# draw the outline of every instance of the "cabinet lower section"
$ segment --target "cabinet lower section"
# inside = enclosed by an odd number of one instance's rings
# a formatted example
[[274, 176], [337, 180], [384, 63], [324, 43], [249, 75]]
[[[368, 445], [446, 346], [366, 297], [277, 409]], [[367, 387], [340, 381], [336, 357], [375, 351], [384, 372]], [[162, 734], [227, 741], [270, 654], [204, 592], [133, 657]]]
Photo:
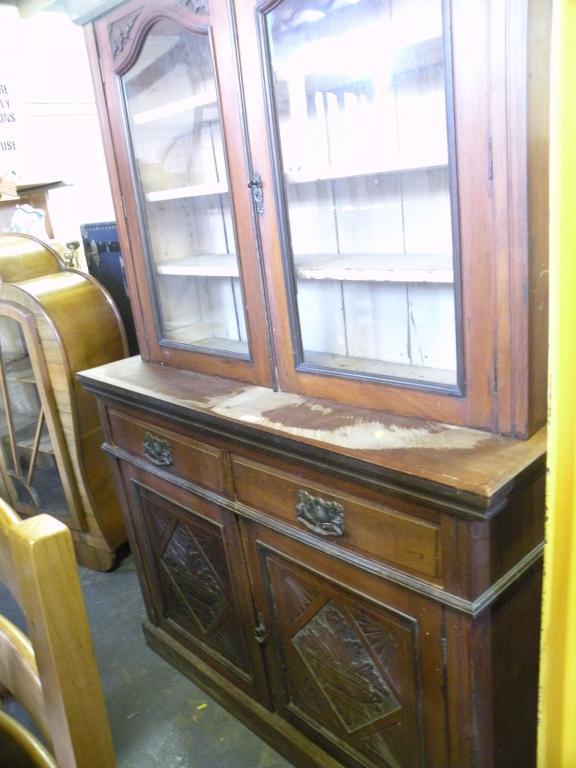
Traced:
[[453, 506], [430, 484], [377, 483], [372, 476], [343, 470], [286, 446], [229, 436], [225, 420], [210, 426], [134, 409], [113, 399], [101, 403], [104, 426], [147, 609], [145, 632], [149, 644], [300, 768], [529, 768], [535, 765], [535, 752], [544, 474], [539, 463], [525, 468], [506, 496], [474, 505], [455, 490]]

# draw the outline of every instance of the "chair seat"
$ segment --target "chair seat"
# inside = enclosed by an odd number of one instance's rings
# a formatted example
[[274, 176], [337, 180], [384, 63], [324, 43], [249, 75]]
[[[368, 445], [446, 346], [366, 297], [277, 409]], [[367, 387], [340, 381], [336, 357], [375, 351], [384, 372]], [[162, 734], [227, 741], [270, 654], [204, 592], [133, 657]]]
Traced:
[[12, 768], [57, 768], [56, 763], [42, 744], [26, 729], [20, 723], [3, 711], [0, 711], [0, 764]]

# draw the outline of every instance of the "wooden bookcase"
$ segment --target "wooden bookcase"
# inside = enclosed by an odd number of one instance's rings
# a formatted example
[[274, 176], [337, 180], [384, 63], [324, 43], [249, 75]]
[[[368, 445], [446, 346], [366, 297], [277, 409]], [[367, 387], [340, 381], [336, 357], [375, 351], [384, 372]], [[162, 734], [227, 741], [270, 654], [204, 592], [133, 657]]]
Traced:
[[147, 605], [146, 635], [151, 644], [300, 765], [361, 767], [530, 766], [534, 761], [546, 411], [546, 207], [548, 4], [540, 0], [380, 0], [311, 1], [133, 0], [94, 14], [86, 28], [142, 357], [81, 373], [81, 381], [101, 401], [101, 414]]

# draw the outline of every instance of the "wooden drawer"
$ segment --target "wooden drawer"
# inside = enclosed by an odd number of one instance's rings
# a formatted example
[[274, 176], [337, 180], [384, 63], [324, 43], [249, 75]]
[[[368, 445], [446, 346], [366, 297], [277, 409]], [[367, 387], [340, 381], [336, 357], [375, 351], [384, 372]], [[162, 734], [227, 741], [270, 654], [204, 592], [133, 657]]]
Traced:
[[134, 419], [108, 408], [108, 417], [113, 441], [117, 446], [142, 459], [154, 466], [191, 482], [215, 491], [226, 493], [224, 452], [216, 448], [141, 420]]
[[316, 535], [355, 552], [399, 567], [434, 580], [439, 580], [442, 573], [442, 559], [440, 526], [396, 510], [389, 506], [373, 504], [351, 495], [332, 491], [328, 488], [291, 474], [238, 456], [232, 456], [232, 467], [236, 496], [240, 502], [305, 530], [310, 530]]

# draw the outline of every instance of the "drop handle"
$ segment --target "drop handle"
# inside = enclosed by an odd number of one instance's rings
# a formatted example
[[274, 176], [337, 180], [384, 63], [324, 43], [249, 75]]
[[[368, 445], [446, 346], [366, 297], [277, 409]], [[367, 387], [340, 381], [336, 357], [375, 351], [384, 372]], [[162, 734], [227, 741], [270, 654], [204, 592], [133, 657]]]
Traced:
[[298, 521], [316, 534], [327, 537], [340, 537], [344, 535], [344, 507], [338, 502], [325, 500], [304, 490], [299, 490], [298, 501], [296, 505], [296, 516]]
[[258, 214], [263, 216], [264, 210], [262, 179], [259, 173], [255, 173], [248, 184], [248, 188], [251, 190], [253, 203]]
[[149, 461], [157, 466], [171, 466], [173, 463], [173, 457], [171, 449], [170, 442], [150, 432], [145, 431], [142, 447], [144, 454]]

